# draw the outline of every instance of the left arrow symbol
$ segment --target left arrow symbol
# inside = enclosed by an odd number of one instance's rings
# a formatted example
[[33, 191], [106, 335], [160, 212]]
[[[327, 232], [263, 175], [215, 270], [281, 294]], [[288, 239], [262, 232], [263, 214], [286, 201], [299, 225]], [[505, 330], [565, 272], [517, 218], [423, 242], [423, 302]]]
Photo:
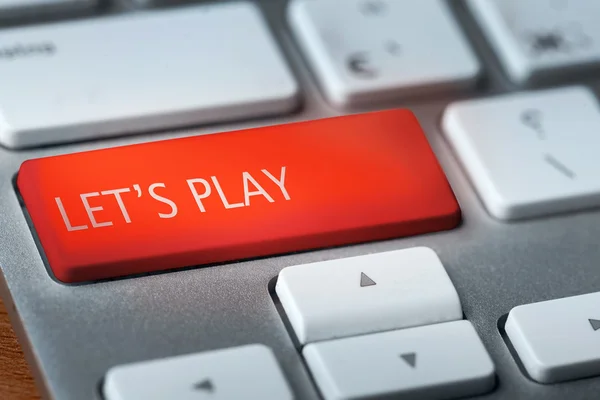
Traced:
[[212, 393], [215, 391], [215, 387], [210, 379], [206, 379], [202, 381], [197, 383], [193, 386], [195, 390], [198, 390], [210, 393]]

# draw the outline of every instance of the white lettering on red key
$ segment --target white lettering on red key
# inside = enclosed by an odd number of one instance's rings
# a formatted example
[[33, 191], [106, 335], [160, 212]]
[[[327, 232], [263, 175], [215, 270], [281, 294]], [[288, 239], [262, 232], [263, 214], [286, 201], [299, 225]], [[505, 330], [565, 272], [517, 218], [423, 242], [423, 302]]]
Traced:
[[[121, 212], [124, 221], [128, 224], [132, 222], [123, 198], [120, 194], [132, 192], [129, 187], [81, 194], [80, 197], [92, 228], [99, 228], [113, 226], [113, 221], [99, 222], [95, 214], [104, 210], [102, 205], [91, 206], [88, 199], [96, 197], [113, 196]], [[231, 209], [250, 206], [252, 196], [262, 196], [270, 203], [275, 203], [274, 199], [249, 172], [245, 171], [242, 174], [242, 184], [244, 196], [244, 202], [234, 203], [229, 202], [216, 176], [212, 176], [211, 180], [225, 209]], [[213, 192], [210, 183], [202, 178], [194, 178], [186, 181], [193, 197], [201, 212], [207, 212], [202, 200], [208, 198]], [[151, 197], [161, 203], [168, 205], [170, 209], [169, 213], [157, 212], [159, 218], [164, 219], [174, 218], [178, 213], [178, 207], [174, 201], [156, 193], [157, 188], [166, 189], [166, 183], [154, 183], [148, 186], [148, 191]], [[286, 201], [291, 200], [285, 185], [286, 166], [281, 168], [279, 180], [267, 170], [262, 168], [261, 172], [269, 178], [280, 190], [283, 197]], [[88, 229], [88, 225], [72, 226], [60, 197], [56, 197], [55, 201], [68, 232]], [[134, 184], [133, 188], [138, 193], [137, 198], [143, 196], [139, 184]], [[200, 193], [196, 184], [202, 184], [204, 191]]]
[[171, 200], [157, 194], [156, 195], [155, 188], [160, 187], [164, 188], [167, 186], [163, 183], [155, 183], [149, 186], [149, 192], [151, 196], [156, 200], [163, 203], [168, 205], [171, 207], [171, 211], [169, 214], [159, 213], [158, 214], [160, 218], [167, 219], [175, 217], [177, 215], [178, 209], [175, 203]]

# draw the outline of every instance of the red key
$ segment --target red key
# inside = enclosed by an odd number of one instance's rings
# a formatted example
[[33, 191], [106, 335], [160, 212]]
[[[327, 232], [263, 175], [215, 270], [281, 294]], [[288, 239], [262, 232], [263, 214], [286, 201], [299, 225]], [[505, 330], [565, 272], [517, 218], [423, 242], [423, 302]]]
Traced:
[[57, 279], [66, 282], [88, 281], [140, 273], [419, 234], [454, 228], [460, 221], [460, 210], [452, 191], [415, 117], [408, 110], [394, 110], [224, 133], [169, 140], [31, 160], [24, 162], [18, 174], [18, 187], [28, 210], [51, 268]]

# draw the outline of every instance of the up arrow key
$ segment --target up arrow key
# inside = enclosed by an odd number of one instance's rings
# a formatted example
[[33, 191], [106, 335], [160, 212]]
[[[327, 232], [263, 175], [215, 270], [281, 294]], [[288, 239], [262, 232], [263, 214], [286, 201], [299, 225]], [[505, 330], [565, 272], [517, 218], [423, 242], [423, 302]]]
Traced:
[[591, 325], [595, 332], [596, 331], [600, 329], [600, 320], [594, 319], [589, 319], [589, 321]]
[[374, 281], [364, 273], [362, 272], [361, 271], [360, 286], [363, 287], [376, 285], [376, 282]]

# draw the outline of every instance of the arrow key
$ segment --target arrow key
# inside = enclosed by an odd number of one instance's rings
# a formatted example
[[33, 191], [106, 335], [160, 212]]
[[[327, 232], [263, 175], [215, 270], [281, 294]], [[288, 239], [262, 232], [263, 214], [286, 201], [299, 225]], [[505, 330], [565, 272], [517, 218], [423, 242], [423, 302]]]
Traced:
[[111, 368], [106, 375], [104, 393], [106, 400], [159, 400], [166, 399], [189, 400], [230, 400], [245, 399], [292, 400], [292, 393], [271, 350], [263, 345], [254, 344], [233, 348], [147, 361]]
[[512, 309], [507, 319], [505, 330], [523, 365], [531, 378], [541, 383], [552, 383], [600, 375], [600, 296], [600, 292], [557, 299], [519, 306]]
[[470, 322], [463, 320], [458, 321], [360, 336], [315, 343], [304, 346], [303, 355], [325, 400], [386, 398], [431, 399], [447, 399], [478, 395], [492, 390], [495, 380], [495, 369], [492, 361]]
[[439, 257], [432, 249], [424, 246], [286, 267], [279, 274], [275, 290], [298, 340], [302, 344], [318, 341], [463, 319], [463, 314], [459, 296]]

